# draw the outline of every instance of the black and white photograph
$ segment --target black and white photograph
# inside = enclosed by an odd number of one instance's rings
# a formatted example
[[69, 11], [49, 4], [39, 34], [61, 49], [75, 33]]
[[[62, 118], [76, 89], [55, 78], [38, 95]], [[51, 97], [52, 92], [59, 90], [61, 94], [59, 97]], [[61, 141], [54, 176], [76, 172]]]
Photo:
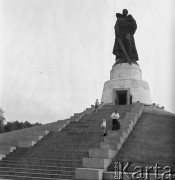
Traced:
[[0, 180], [131, 180], [171, 180], [175, 179], [175, 78], [174, 74], [175, 62], [175, 0], [169, 0], [0, 0]]

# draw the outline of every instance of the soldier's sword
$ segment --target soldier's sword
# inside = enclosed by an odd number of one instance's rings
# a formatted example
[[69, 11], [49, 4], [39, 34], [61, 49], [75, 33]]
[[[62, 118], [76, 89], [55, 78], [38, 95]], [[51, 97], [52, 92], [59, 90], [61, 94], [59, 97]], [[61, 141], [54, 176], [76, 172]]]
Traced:
[[120, 38], [118, 36], [117, 40], [126, 58], [126, 59], [131, 66], [131, 61], [125, 49], [125, 47], [124, 47], [122, 42]]

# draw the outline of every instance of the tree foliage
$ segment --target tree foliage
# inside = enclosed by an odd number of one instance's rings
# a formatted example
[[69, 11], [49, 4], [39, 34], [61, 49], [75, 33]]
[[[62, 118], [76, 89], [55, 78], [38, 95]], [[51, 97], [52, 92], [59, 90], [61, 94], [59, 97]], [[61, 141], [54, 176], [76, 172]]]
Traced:
[[4, 115], [4, 111], [2, 107], [0, 107], [0, 133], [4, 132], [4, 126], [5, 120]]
[[16, 120], [16, 121], [11, 122], [7, 122], [5, 126], [4, 127], [4, 131], [7, 132], [17, 130], [26, 128], [35, 126], [42, 125], [39, 123], [31, 124], [31, 123], [27, 121], [23, 122], [20, 122]]
[[19, 122], [18, 120], [11, 122], [7, 122], [5, 125], [5, 121], [4, 112], [3, 108], [0, 108], [0, 133], [12, 131], [21, 129], [35, 126], [41, 125], [41, 124], [37, 122], [38, 123], [32, 124], [31, 123], [27, 121], [23, 122]]

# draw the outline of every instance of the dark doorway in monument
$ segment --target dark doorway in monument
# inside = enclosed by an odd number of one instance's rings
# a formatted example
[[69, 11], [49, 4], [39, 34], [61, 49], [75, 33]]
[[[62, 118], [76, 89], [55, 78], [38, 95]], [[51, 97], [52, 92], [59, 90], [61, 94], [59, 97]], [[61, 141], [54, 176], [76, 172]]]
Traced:
[[121, 105], [126, 105], [127, 103], [127, 91], [125, 90], [123, 91], [116, 91], [118, 98], [118, 104]]
[[130, 93], [130, 89], [122, 89], [116, 88], [118, 89], [114, 89], [113, 101], [115, 105], [126, 105], [130, 104], [130, 95], [129, 97]]

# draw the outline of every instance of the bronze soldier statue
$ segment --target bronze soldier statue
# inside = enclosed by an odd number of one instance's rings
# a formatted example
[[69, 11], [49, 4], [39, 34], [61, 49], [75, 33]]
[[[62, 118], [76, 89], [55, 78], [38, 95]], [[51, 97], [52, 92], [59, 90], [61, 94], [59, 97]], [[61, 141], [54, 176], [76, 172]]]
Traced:
[[126, 63], [128, 62], [129, 64], [134, 63], [138, 64], [137, 63], [136, 61], [138, 61], [138, 56], [135, 44], [134, 35], [135, 32], [137, 28], [137, 25], [135, 19], [131, 16], [133, 15], [128, 15], [128, 11], [127, 9], [123, 9], [123, 13], [122, 14], [118, 13], [116, 13], [117, 20], [115, 26], [115, 41], [113, 51], [113, 53], [116, 57], [116, 63]]

